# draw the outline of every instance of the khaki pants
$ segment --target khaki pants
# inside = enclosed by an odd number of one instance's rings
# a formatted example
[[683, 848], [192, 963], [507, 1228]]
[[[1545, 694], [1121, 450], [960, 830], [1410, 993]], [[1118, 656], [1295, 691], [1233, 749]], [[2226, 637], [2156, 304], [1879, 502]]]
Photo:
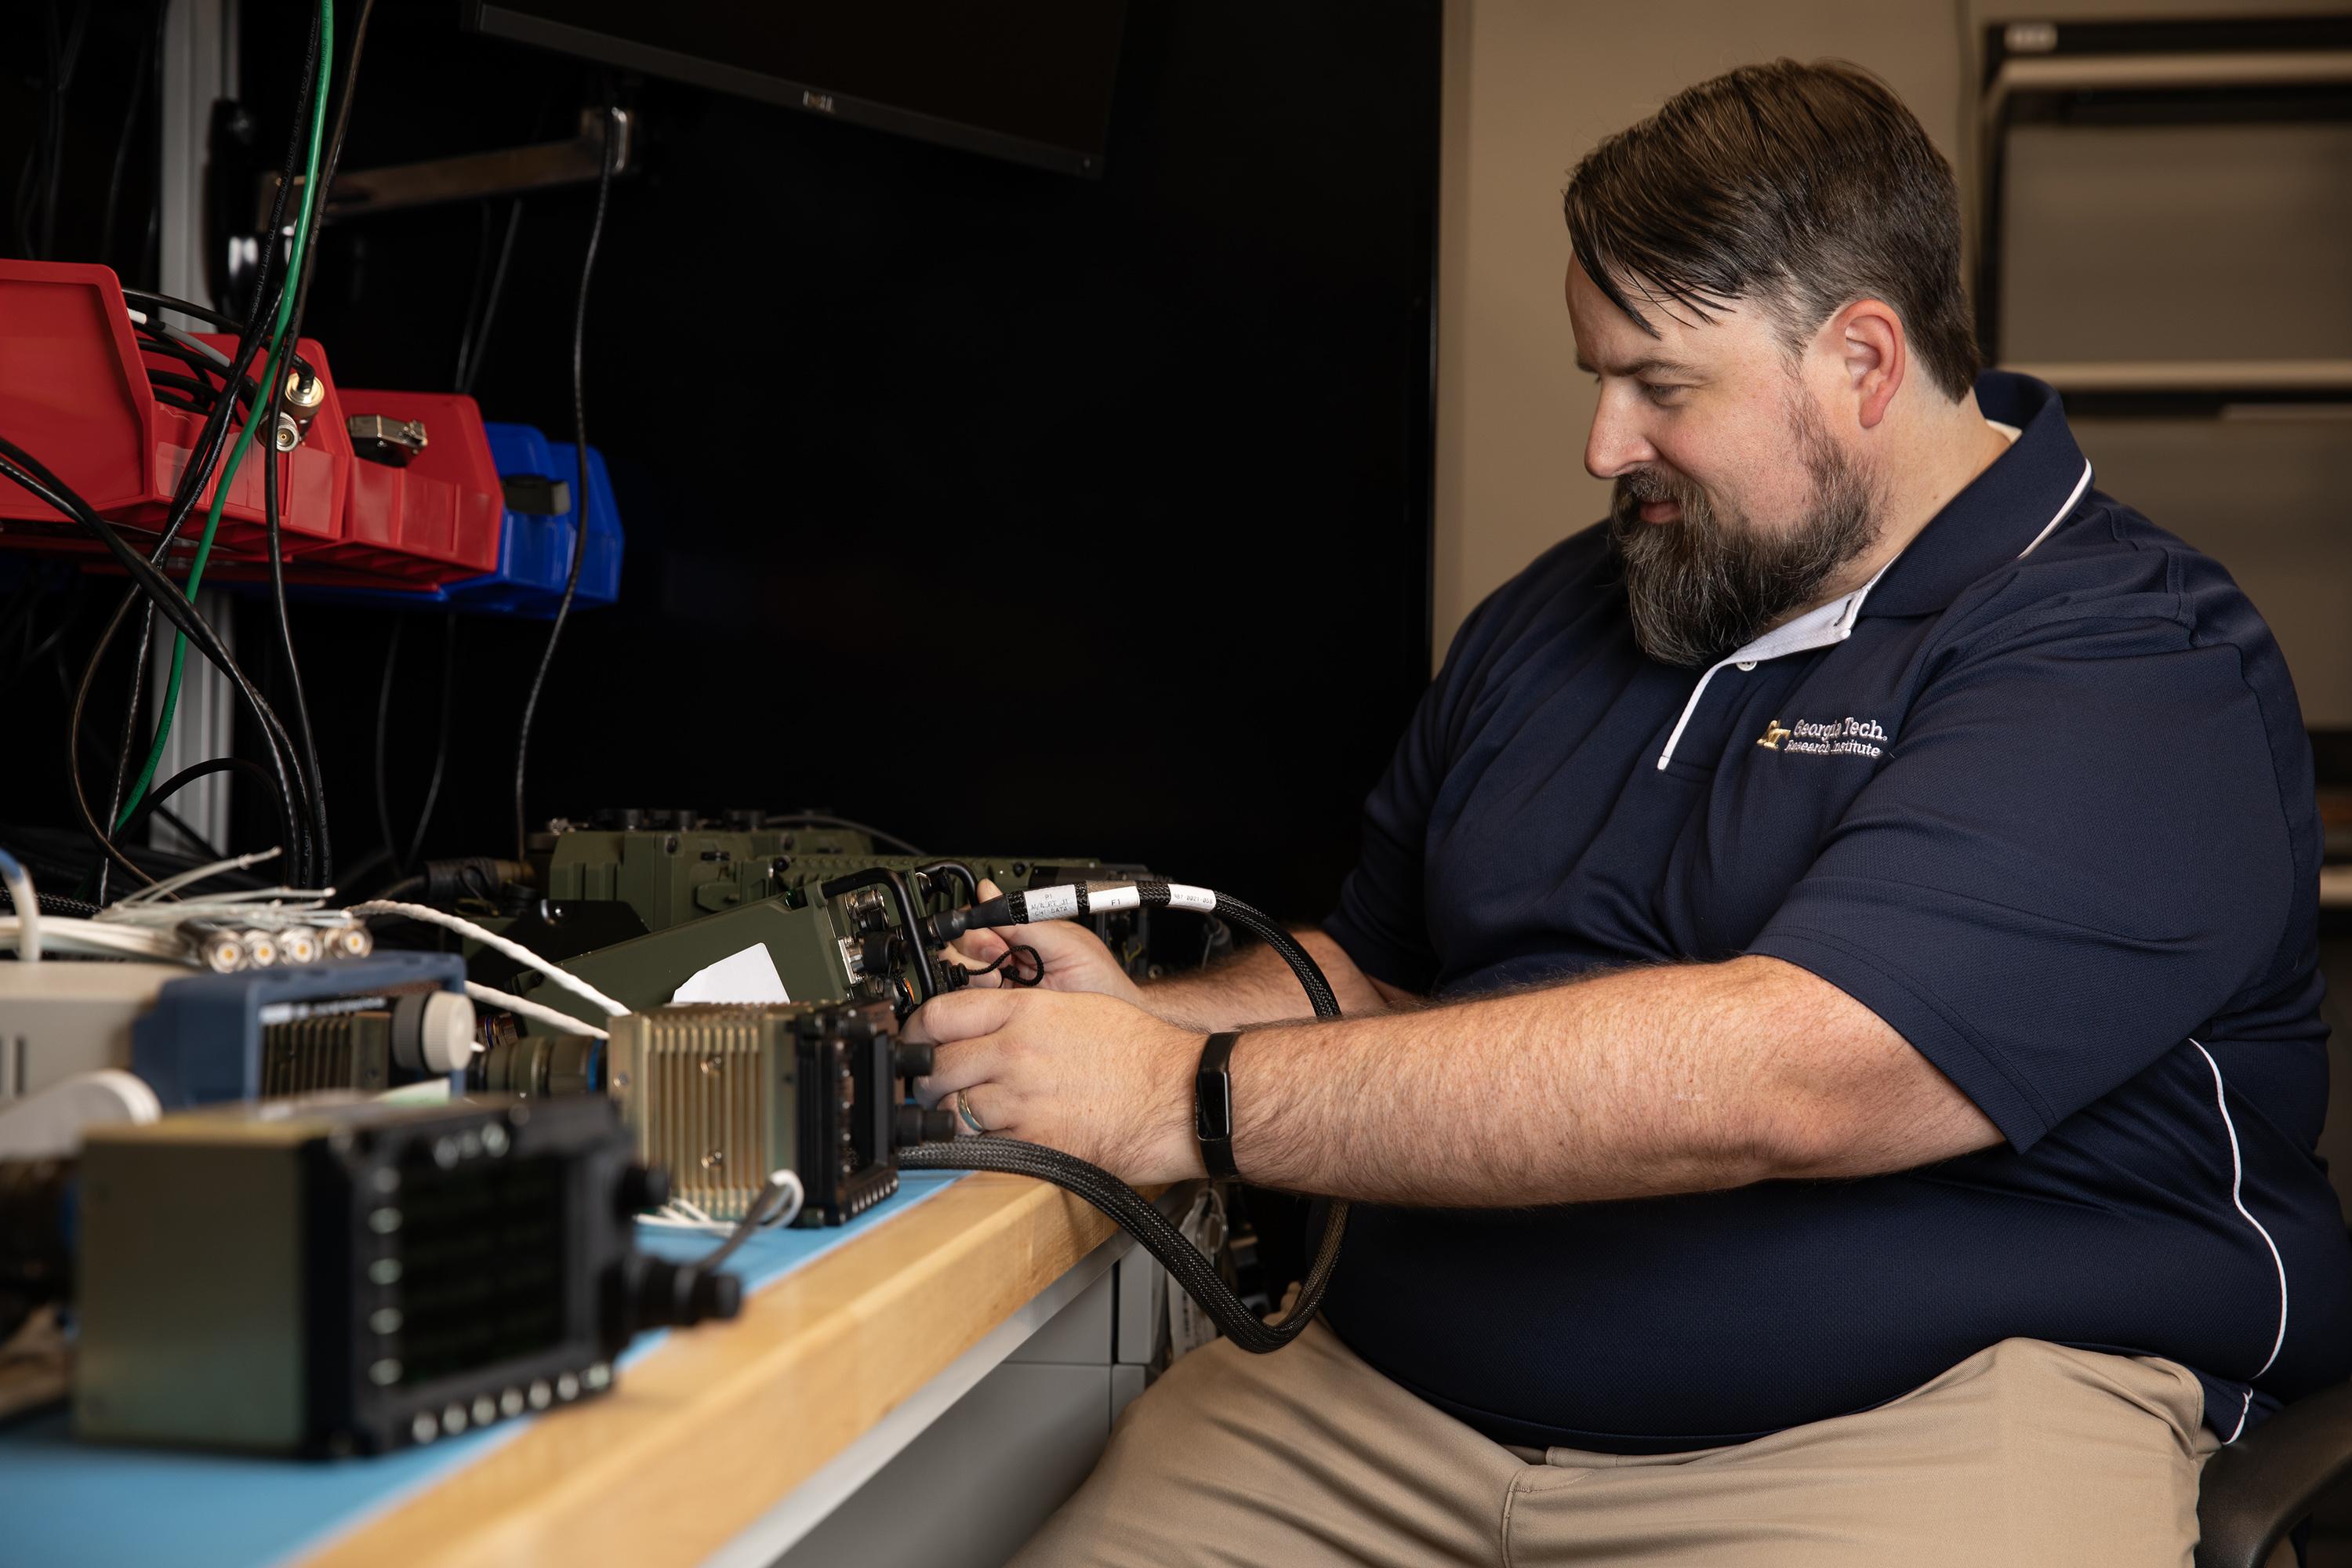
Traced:
[[1285, 1350], [1254, 1357], [1222, 1341], [1184, 1359], [1124, 1414], [1093, 1477], [1014, 1560], [1020, 1568], [1214, 1564], [1255, 1567], [1611, 1564], [1612, 1568], [2187, 1568], [2194, 1548], [2200, 1467], [2217, 1441], [2201, 1424], [2202, 1390], [2176, 1363], [2076, 1351], [2023, 1338], [1995, 1344], [1889, 1405], [1734, 1446], [1655, 1458], [1499, 1447], [1373, 1371], [1318, 1321]]

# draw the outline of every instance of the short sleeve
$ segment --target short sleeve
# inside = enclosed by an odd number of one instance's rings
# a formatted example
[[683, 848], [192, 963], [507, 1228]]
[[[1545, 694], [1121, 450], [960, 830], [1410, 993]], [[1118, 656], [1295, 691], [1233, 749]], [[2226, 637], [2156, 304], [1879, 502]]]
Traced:
[[1928, 688], [1812, 865], [1748, 950], [1804, 967], [1871, 1008], [1958, 1086], [2021, 1150], [2176, 1047], [2277, 963], [2293, 897], [2294, 860], [2266, 725], [2231, 645], [2196, 646], [2184, 626], [2167, 620], [2105, 620], [2035, 628], [1959, 661]]

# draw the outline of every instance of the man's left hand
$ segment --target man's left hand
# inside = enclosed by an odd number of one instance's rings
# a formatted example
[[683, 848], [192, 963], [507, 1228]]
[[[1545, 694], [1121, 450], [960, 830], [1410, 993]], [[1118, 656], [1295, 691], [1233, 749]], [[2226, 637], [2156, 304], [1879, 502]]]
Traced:
[[915, 1086], [924, 1106], [954, 1105], [957, 1094], [987, 1131], [1053, 1147], [1091, 1162], [1133, 1184], [1160, 1184], [1205, 1174], [1192, 1125], [1193, 1081], [1204, 1038], [1120, 1000], [1097, 994], [1001, 989], [950, 992], [929, 1001], [906, 1022], [904, 1037], [936, 1046], [935, 1071]]

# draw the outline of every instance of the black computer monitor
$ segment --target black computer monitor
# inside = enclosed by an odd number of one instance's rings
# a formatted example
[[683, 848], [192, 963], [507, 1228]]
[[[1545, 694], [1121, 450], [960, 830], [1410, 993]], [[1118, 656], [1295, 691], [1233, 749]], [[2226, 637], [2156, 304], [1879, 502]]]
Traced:
[[1045, 168], [1099, 177], [1125, 9], [1124, 0], [800, 0], [770, 4], [712, 0], [467, 0], [467, 24], [476, 30]]

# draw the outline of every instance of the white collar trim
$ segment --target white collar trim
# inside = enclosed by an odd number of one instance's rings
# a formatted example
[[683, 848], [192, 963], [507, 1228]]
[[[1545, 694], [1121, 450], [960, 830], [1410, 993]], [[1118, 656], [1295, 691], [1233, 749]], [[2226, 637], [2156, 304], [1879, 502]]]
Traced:
[[1849, 638], [1866, 596], [1887, 568], [1884, 565], [1871, 580], [1845, 597], [1824, 604], [1762, 635], [1708, 668], [1700, 679], [1667, 741], [1655, 766], [1662, 771], [1670, 763], [1678, 742], [1713, 677], [1730, 665], [1751, 670], [1759, 662], [1838, 643]]
[[[1657, 771], [1665, 770], [1698, 703], [1714, 677], [1729, 665], [1748, 670], [1760, 662], [1845, 641], [1851, 635], [1866, 596], [1894, 563], [1891, 559], [1873, 578], [1847, 596], [1822, 605], [1767, 633], [1710, 667], [1699, 679], [1656, 763]], [[2082, 475], [2050, 522], [2019, 552], [2018, 560], [2031, 553], [2073, 511], [2092, 481], [2092, 465], [2086, 460]]]

